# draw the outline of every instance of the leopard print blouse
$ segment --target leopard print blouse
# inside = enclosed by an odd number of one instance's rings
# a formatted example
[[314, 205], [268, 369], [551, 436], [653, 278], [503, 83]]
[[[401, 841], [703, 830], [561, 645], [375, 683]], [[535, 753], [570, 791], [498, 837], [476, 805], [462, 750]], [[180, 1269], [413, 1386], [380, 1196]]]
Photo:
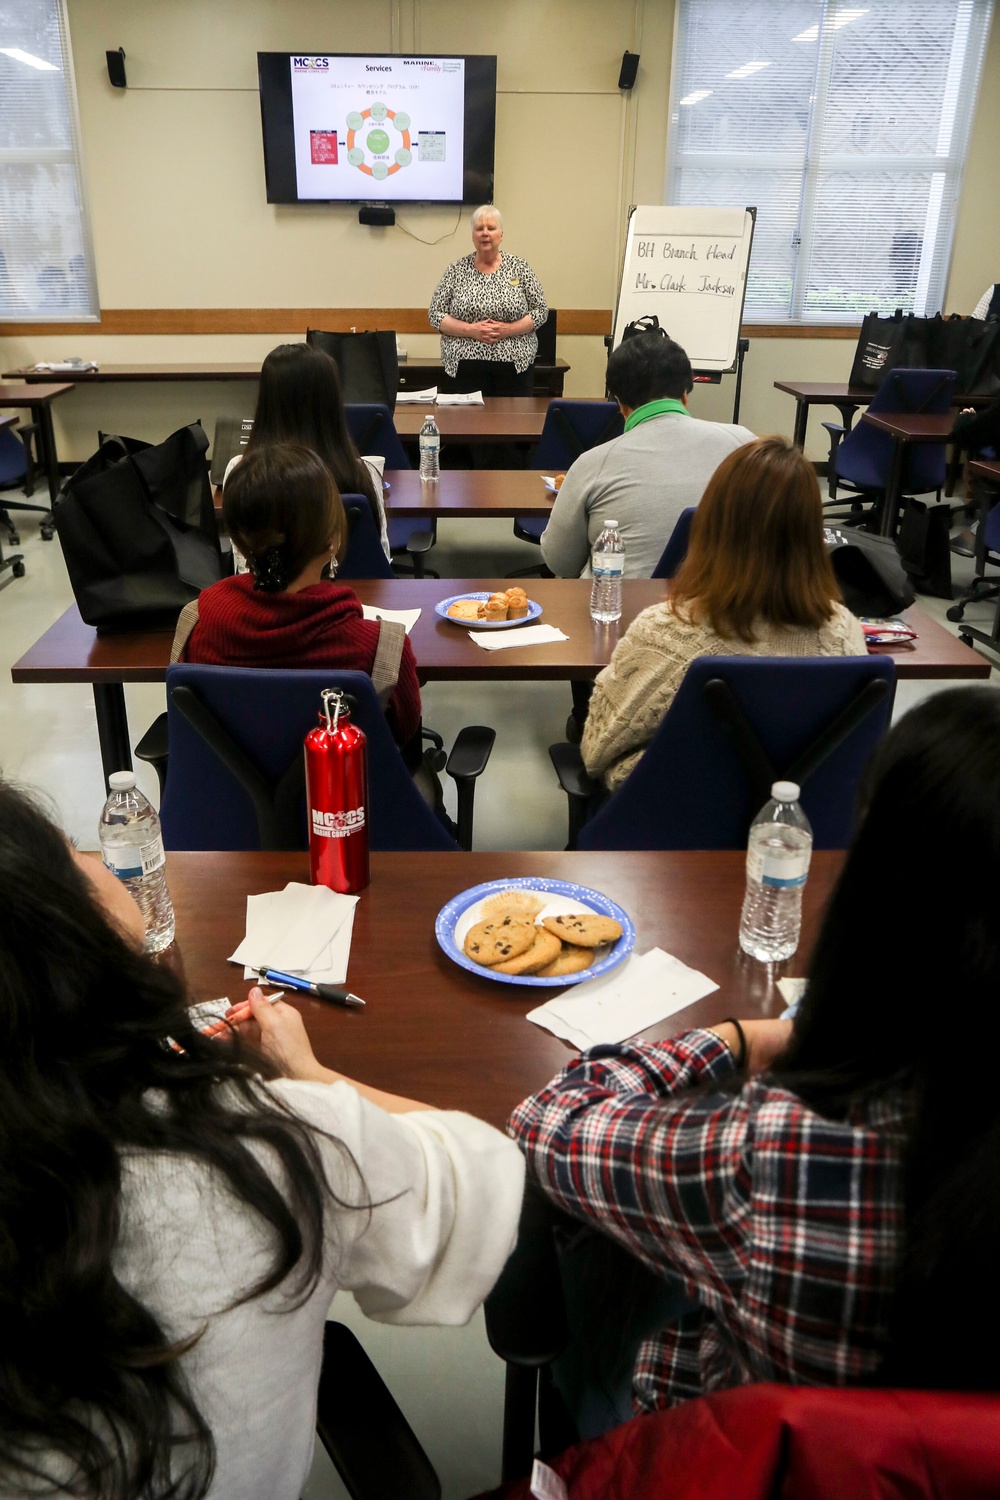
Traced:
[[[449, 265], [435, 291], [429, 309], [429, 322], [437, 330], [446, 314], [470, 323], [488, 319], [511, 324], [530, 314], [536, 330], [546, 321], [548, 311], [541, 285], [528, 263], [519, 257], [502, 252], [500, 264], [494, 272], [486, 274], [476, 270], [474, 252]], [[441, 358], [447, 374], [454, 378], [460, 358], [512, 362], [520, 374], [534, 363], [537, 353], [537, 338], [533, 332], [500, 340], [494, 344], [485, 344], [469, 339], [441, 336]]]

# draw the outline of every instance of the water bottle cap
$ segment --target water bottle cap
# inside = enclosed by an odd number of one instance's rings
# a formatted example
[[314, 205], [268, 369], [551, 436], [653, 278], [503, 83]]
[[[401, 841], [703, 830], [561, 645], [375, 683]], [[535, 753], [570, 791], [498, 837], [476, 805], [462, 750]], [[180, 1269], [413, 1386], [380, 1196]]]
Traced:
[[618, 520], [610, 519], [606, 521], [606, 529], [617, 529], [619, 524]]
[[112, 791], [120, 791], [132, 789], [136, 784], [136, 777], [134, 771], [119, 771], [110, 774], [108, 781], [109, 786]]
[[781, 780], [774, 783], [771, 788], [771, 796], [775, 801], [786, 803], [798, 801], [800, 794], [800, 786], [794, 782]]

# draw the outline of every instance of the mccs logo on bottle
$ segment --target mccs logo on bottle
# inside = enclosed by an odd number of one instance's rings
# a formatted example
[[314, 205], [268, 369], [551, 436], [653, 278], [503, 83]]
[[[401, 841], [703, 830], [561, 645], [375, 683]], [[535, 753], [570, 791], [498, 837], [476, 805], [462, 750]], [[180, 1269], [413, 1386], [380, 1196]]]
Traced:
[[365, 824], [365, 809], [363, 806], [344, 812], [322, 812], [315, 809], [311, 810], [312, 831], [315, 836], [327, 838], [344, 838], [364, 828]]

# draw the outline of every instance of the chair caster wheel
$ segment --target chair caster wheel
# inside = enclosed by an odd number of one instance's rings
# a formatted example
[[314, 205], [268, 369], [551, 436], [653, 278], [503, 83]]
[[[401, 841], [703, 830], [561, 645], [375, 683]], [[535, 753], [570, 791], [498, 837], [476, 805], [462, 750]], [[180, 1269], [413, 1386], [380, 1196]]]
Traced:
[[14, 577], [24, 577], [26, 573], [26, 566], [24, 562], [19, 560], [12, 563], [12, 573]]
[[41, 538], [45, 541], [51, 541], [54, 537], [54, 528], [51, 526], [42, 526], [40, 529]]
[[946, 618], [952, 622], [957, 622], [961, 621], [964, 615], [965, 604], [961, 604], [950, 607], [946, 612]]
[[566, 738], [568, 742], [574, 745], [580, 745], [582, 738], [582, 729], [575, 716], [571, 713], [568, 717], [566, 722], [565, 731]]
[[19, 533], [15, 531], [11, 531], [9, 534], [8, 541], [10, 546], [15, 547], [20, 545], [20, 537]]
[[970, 636], [961, 632], [959, 634], [959, 640], [968, 647], [973, 648], [973, 641], [971, 636]]

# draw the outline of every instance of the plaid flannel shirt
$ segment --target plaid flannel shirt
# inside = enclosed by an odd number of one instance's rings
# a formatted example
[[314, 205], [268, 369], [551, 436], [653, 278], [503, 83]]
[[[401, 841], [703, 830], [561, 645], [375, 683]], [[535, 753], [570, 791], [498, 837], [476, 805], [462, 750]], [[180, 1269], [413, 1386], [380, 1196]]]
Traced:
[[711, 1082], [731, 1078], [735, 1065], [729, 1049], [714, 1033], [696, 1029], [666, 1043], [595, 1047], [514, 1111], [508, 1125], [544, 1190], [562, 1208], [601, 1227], [655, 1271], [678, 1275], [700, 1308], [642, 1345], [635, 1373], [634, 1398], [637, 1411], [651, 1410], [711, 1391], [757, 1381], [841, 1385], [861, 1382], [875, 1370], [884, 1347], [892, 1274], [902, 1228], [901, 1156], [906, 1136], [906, 1100], [898, 1089], [858, 1106], [847, 1121], [828, 1120], [765, 1076], [749, 1080], [737, 1094], [711, 1090]]

